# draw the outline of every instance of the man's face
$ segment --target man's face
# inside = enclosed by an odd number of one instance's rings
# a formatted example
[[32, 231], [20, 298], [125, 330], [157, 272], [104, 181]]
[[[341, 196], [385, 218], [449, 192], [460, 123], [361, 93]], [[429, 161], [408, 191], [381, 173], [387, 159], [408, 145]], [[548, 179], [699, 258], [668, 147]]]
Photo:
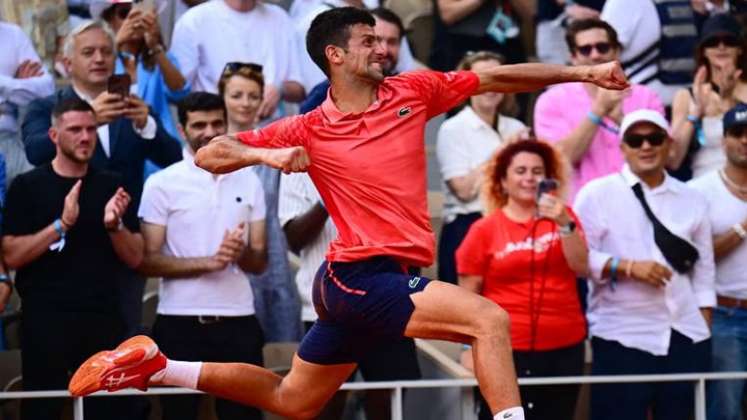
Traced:
[[89, 162], [95, 149], [97, 137], [96, 128], [97, 130], [96, 120], [94, 114], [89, 111], [68, 111], [59, 117], [49, 130], [49, 135], [53, 142], [57, 145], [58, 153], [72, 161], [80, 164]]
[[747, 125], [740, 125], [731, 128], [726, 132], [723, 141], [723, 145], [726, 157], [731, 164], [743, 170], [747, 170]]
[[382, 46], [378, 41], [373, 27], [363, 24], [356, 24], [351, 27], [347, 48], [333, 47], [338, 49], [338, 55], [335, 59], [335, 63], [341, 64], [344, 70], [345, 74], [351, 76], [370, 81], [379, 82], [385, 78], [383, 65], [384, 53]]
[[642, 177], [657, 174], [664, 170], [668, 158], [671, 140], [665, 130], [650, 122], [639, 122], [628, 129], [625, 134], [621, 143], [621, 149], [626, 161], [630, 167], [631, 171], [638, 176]]
[[187, 120], [185, 126], [179, 126], [180, 132], [189, 145], [193, 152], [195, 152], [208, 143], [213, 138], [226, 133], [225, 112], [221, 109], [205, 111], [193, 111], [187, 112]]
[[84, 85], [105, 86], [109, 76], [113, 74], [115, 58], [113, 45], [110, 39], [102, 29], [98, 28], [93, 28], [77, 35], [74, 40], [74, 46], [73, 51], [70, 57], [66, 57], [65, 61], [67, 69], [73, 81]]
[[571, 60], [574, 65], [589, 65], [606, 63], [618, 59], [619, 49], [614, 47], [610, 42], [607, 32], [603, 29], [599, 28], [594, 28], [579, 32], [577, 32], [575, 39], [576, 48], [571, 53]]
[[385, 75], [391, 75], [393, 74], [398, 61], [401, 43], [401, 34], [398, 27], [394, 24], [386, 21], [380, 18], [376, 17], [376, 26], [374, 27], [374, 31], [384, 51], [384, 56], [381, 63]]

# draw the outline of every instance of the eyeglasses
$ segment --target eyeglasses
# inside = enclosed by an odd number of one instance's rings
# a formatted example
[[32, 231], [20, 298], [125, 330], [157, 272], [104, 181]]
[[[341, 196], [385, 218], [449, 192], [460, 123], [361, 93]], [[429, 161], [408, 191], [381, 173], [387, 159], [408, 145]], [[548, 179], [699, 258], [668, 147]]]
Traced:
[[666, 132], [652, 132], [654, 133], [642, 134], [627, 134], [623, 137], [623, 141], [630, 147], [636, 149], [642, 147], [644, 141], [647, 141], [650, 146], [655, 147], [662, 145], [668, 136]]
[[608, 42], [599, 42], [601, 43], [590, 44], [576, 47], [576, 51], [578, 51], [581, 55], [586, 56], [590, 56], [594, 48], [600, 54], [607, 54], [612, 49], [612, 45]]
[[238, 72], [241, 68], [246, 68], [253, 72], [262, 73], [263, 66], [258, 64], [253, 63], [233, 62], [227, 62], [223, 70], [224, 74], [229, 72], [232, 73]]
[[727, 47], [740, 47], [740, 39], [733, 35], [720, 35], [718, 36], [714, 36], [706, 39], [701, 44], [703, 48], [713, 48], [717, 47], [721, 44]]

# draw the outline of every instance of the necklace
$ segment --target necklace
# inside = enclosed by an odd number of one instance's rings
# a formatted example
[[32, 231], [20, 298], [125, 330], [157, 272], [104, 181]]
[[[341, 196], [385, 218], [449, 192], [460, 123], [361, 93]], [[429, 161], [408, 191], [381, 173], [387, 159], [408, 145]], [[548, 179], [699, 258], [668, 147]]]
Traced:
[[730, 179], [723, 169], [719, 170], [719, 174], [723, 181], [731, 188], [736, 191], [741, 195], [747, 195], [747, 186], [742, 186], [736, 183]]

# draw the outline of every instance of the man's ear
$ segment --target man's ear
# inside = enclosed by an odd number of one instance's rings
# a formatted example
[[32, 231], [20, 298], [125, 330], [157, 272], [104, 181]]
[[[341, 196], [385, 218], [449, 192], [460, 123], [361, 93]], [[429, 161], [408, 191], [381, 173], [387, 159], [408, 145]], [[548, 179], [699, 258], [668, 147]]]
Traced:
[[53, 144], [57, 145], [58, 143], [58, 138], [59, 132], [57, 128], [53, 125], [48, 130], [48, 135]]
[[330, 65], [333, 64], [338, 65], [342, 64], [343, 60], [343, 54], [344, 52], [342, 48], [332, 45], [328, 45], [325, 49], [325, 55]]

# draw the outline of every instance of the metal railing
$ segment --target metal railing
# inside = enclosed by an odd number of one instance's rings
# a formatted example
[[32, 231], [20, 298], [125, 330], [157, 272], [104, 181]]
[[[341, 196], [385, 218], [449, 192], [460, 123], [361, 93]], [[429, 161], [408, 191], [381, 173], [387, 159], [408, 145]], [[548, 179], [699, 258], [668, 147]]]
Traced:
[[[705, 373], [670, 374], [666, 375], [635, 375], [579, 376], [532, 378], [519, 378], [519, 386], [583, 384], [622, 383], [665, 382], [695, 382], [695, 420], [706, 420], [706, 398], [705, 385], [706, 381], [721, 380], [742, 380], [747, 379], [747, 372], [711, 372]], [[392, 420], [403, 420], [403, 389], [432, 388], [461, 388], [477, 386], [477, 381], [473, 379], [438, 379], [436, 380], [420, 380], [377, 382], [362, 382], [346, 383], [342, 385], [341, 390], [367, 390], [388, 389], [392, 390], [391, 400]], [[203, 392], [182, 388], [159, 388], [150, 388], [147, 392], [132, 390], [124, 390], [114, 393], [100, 392], [84, 397], [74, 398], [73, 410], [74, 420], [84, 420], [83, 413], [84, 398], [135, 395], [166, 395], [199, 394]], [[0, 393], [0, 400], [13, 399], [44, 398], [72, 398], [67, 391], [34, 391], [30, 392], [8, 392]]]

